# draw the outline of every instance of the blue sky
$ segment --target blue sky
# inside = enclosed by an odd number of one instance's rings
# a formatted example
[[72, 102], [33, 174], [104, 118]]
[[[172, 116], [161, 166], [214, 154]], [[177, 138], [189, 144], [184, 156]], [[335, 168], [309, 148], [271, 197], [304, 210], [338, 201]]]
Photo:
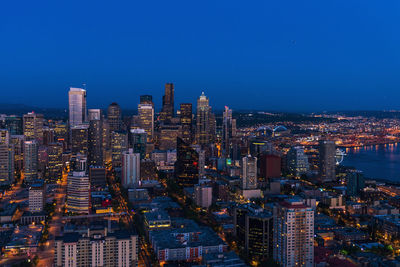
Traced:
[[400, 33], [400, 2], [395, 0], [377, 1], [312, 0], [250, 1], [223, 0], [203, 1], [4, 1], [0, 7], [0, 79], [1, 103], [20, 103], [46, 107], [66, 107], [68, 86], [88, 85], [88, 107], [104, 107], [115, 100], [124, 108], [135, 108], [141, 94], [152, 94], [157, 108], [161, 105], [164, 83], [175, 82], [175, 103], [188, 102], [194, 103], [203, 90], [215, 109], [222, 109], [224, 105], [239, 109], [249, 109], [307, 111], [350, 109], [400, 109]]

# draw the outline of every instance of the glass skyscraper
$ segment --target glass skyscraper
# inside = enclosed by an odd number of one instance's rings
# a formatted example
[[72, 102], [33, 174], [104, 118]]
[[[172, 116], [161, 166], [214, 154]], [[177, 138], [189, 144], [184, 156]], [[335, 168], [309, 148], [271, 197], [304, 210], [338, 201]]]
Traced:
[[71, 86], [69, 93], [69, 119], [70, 127], [76, 126], [81, 124], [86, 121], [86, 115], [87, 111], [86, 104], [86, 91], [85, 89], [77, 88], [72, 88]]

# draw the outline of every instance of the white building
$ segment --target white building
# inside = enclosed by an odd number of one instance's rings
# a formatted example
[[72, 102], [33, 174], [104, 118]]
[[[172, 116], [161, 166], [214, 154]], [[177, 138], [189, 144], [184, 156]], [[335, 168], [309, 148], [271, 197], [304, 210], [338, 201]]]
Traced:
[[246, 190], [257, 189], [257, 158], [250, 155], [247, 156], [242, 158], [242, 189]]
[[38, 182], [32, 184], [29, 188], [29, 211], [34, 213], [37, 212], [41, 212], [44, 210], [45, 200], [45, 187], [43, 182], [42, 181], [38, 181]]
[[210, 186], [196, 185], [194, 188], [194, 197], [196, 205], [199, 206], [203, 208], [207, 208], [211, 206], [212, 204], [212, 187]]
[[82, 213], [89, 214], [89, 207], [90, 185], [89, 178], [85, 171], [74, 171], [68, 175], [67, 182], [67, 212]]
[[86, 105], [86, 90], [79, 88], [75, 88], [71, 87], [69, 93], [69, 123], [71, 127], [79, 125], [86, 121], [87, 114]]
[[306, 206], [301, 199], [292, 199], [286, 200], [274, 207], [274, 224], [273, 228], [274, 244], [273, 257], [276, 262], [285, 267], [300, 266], [310, 267], [314, 266], [314, 210], [310, 207]]
[[122, 177], [121, 181], [123, 186], [126, 188], [133, 187], [138, 184], [138, 183], [140, 179], [140, 154], [138, 153], [133, 153], [133, 149], [129, 149], [128, 151], [123, 152], [122, 157]]

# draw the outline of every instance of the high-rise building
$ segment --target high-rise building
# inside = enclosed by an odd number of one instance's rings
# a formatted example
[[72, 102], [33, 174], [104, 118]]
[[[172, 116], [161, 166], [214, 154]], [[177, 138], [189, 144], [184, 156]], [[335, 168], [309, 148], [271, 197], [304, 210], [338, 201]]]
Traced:
[[98, 187], [96, 186], [104, 187], [107, 185], [106, 176], [106, 168], [102, 166], [90, 166], [89, 169], [89, 176], [91, 187], [91, 188]]
[[52, 143], [48, 145], [48, 165], [47, 178], [50, 183], [54, 183], [62, 178], [62, 172], [63, 166], [62, 157], [63, 151], [63, 147], [61, 143]]
[[89, 214], [90, 185], [89, 178], [85, 171], [74, 171], [70, 172], [67, 178], [67, 203], [66, 207], [68, 212], [79, 213]]
[[24, 147], [25, 137], [24, 135], [11, 135], [11, 143], [13, 147], [14, 157], [14, 168], [18, 173], [23, 170], [24, 166], [24, 156], [23, 151]]
[[212, 204], [212, 187], [207, 185], [195, 185], [194, 190], [194, 198], [196, 205], [201, 207], [204, 208], [209, 208]]
[[261, 181], [265, 182], [269, 180], [267, 179], [273, 178], [277, 178], [281, 177], [281, 163], [282, 159], [281, 157], [277, 155], [265, 154], [261, 154], [259, 158], [258, 165], [259, 165], [260, 173], [260, 177]]
[[73, 154], [77, 154], [78, 153], [82, 154], [87, 155], [88, 151], [89, 128], [87, 124], [80, 124], [82, 125], [74, 126], [71, 130], [71, 150]]
[[182, 133], [181, 134], [182, 140], [186, 143], [191, 144], [193, 140], [193, 131], [192, 126], [193, 122], [192, 117], [192, 104], [190, 103], [184, 103], [180, 104], [180, 121], [182, 129]]
[[42, 144], [45, 146], [46, 146], [50, 143], [56, 142], [55, 141], [55, 133], [54, 129], [50, 128], [46, 126], [47, 127], [43, 127], [43, 140]]
[[159, 133], [159, 149], [162, 150], [171, 150], [176, 149], [177, 145], [177, 138], [180, 137], [181, 131], [181, 125], [167, 124], [160, 126]]
[[86, 122], [87, 118], [86, 95], [86, 90], [81, 88], [75, 88], [71, 87], [69, 93], [69, 124], [71, 128], [75, 126], [77, 126], [85, 122]]
[[296, 176], [301, 176], [302, 174], [306, 174], [309, 170], [309, 164], [307, 155], [304, 153], [304, 149], [303, 148], [299, 146], [295, 146], [290, 149], [287, 154], [287, 167], [289, 172]]
[[365, 181], [364, 176], [362, 172], [358, 170], [349, 170], [346, 177], [347, 183], [346, 195], [351, 196], [358, 196], [361, 190], [364, 189], [365, 185]]
[[142, 160], [143, 159], [144, 159], [146, 155], [146, 151], [147, 137], [146, 131], [143, 129], [131, 129], [130, 132], [129, 144], [129, 148], [132, 148], [134, 153], [139, 153]]
[[115, 167], [121, 167], [122, 165], [122, 153], [128, 149], [128, 137], [126, 132], [120, 131], [113, 131], [111, 134], [111, 146], [112, 162], [112, 166]]
[[12, 183], [14, 179], [14, 153], [13, 146], [11, 142], [11, 138], [8, 130], [4, 129], [0, 129], [0, 185], [8, 185]]
[[204, 94], [204, 92], [202, 92], [201, 96], [198, 98], [197, 103], [196, 127], [196, 142], [202, 146], [206, 146], [210, 144], [210, 113], [211, 109], [209, 105], [209, 100]]
[[336, 146], [334, 141], [321, 140], [319, 143], [319, 166], [321, 182], [325, 182], [334, 181], [336, 180], [336, 174], [335, 170], [336, 166]]
[[257, 158], [250, 155], [247, 156], [242, 158], [242, 189], [249, 190], [253, 189], [257, 189]]
[[198, 165], [199, 157], [198, 153], [188, 144], [184, 142], [181, 138], [177, 137], [177, 160], [175, 163], [175, 176], [179, 185], [183, 187], [188, 187], [193, 186], [198, 183], [199, 179], [198, 172], [199, 174], [199, 169]]
[[138, 116], [139, 120], [138, 125], [140, 128], [145, 130], [147, 134], [147, 141], [150, 142], [152, 141], [154, 134], [154, 108], [152, 104], [139, 104], [138, 107]]
[[9, 115], [5, 117], [5, 123], [6, 127], [9, 131], [10, 135], [22, 135], [23, 133], [23, 121], [21, 116], [13, 115]]
[[230, 148], [231, 144], [231, 140], [236, 134], [236, 121], [232, 116], [232, 109], [230, 109], [226, 106], [225, 105], [225, 110], [223, 113], [223, 119], [222, 140], [222, 147], [224, 156], [229, 157], [231, 154]]
[[123, 187], [128, 188], [136, 187], [140, 179], [140, 154], [138, 153], [134, 153], [132, 148], [127, 151], [123, 152], [122, 157], [122, 174], [121, 183]]
[[88, 109], [88, 121], [95, 120], [101, 120], [102, 118], [102, 113], [101, 109]]
[[273, 252], [273, 217], [272, 213], [260, 207], [250, 203], [246, 204], [241, 204], [234, 208], [234, 233], [237, 238], [239, 246], [243, 247], [249, 259], [258, 262], [272, 258]]
[[43, 181], [41, 180], [37, 180], [32, 184], [30, 185], [29, 190], [29, 211], [33, 213], [39, 212], [43, 212], [44, 211], [45, 199], [45, 185]]
[[120, 106], [116, 103], [114, 102], [109, 105], [107, 113], [107, 120], [109, 124], [109, 128], [111, 132], [114, 131], [120, 131], [122, 128], [122, 115]]
[[97, 230], [99, 229], [88, 229], [85, 234], [81, 234], [74, 232], [64, 233], [63, 236], [56, 237], [55, 244], [54, 267], [95, 266], [116, 266], [120, 267], [129, 266], [137, 266], [138, 262], [138, 235], [125, 231], [119, 230], [115, 231], [111, 231], [107, 229]]
[[274, 241], [273, 259], [279, 264], [283, 266], [292, 267], [299, 266], [310, 267], [314, 266], [314, 211], [311, 207], [307, 207], [300, 199], [291, 199], [279, 203], [274, 209], [274, 223], [273, 227]]
[[94, 119], [89, 121], [88, 136], [88, 159], [89, 165], [92, 165], [99, 166], [103, 165], [103, 132], [102, 121], [99, 119]]
[[172, 83], [166, 83], [165, 86], [165, 94], [163, 97], [162, 110], [160, 116], [160, 120], [164, 122], [171, 120], [174, 116], [174, 84]]
[[38, 144], [36, 140], [30, 140], [24, 142], [24, 178], [27, 182], [31, 182], [37, 179], [38, 177]]
[[24, 116], [23, 117], [23, 133], [25, 136], [27, 141], [28, 140], [37, 140], [39, 144], [42, 144], [43, 140], [43, 115], [41, 114], [37, 114], [33, 112], [22, 115]]

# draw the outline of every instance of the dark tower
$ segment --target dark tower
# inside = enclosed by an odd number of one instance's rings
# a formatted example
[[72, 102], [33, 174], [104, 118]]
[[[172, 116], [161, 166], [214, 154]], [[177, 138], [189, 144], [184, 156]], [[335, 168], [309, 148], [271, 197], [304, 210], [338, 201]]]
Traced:
[[199, 156], [197, 152], [180, 138], [178, 136], [177, 141], [177, 160], [175, 163], [175, 174], [178, 184], [182, 187], [189, 187], [193, 186], [198, 183], [199, 177], [198, 179], [199, 168], [198, 164]]
[[192, 137], [193, 134], [192, 129], [192, 104], [190, 103], [184, 103], [180, 105], [180, 122], [182, 126], [182, 133], [181, 135], [184, 142], [189, 144], [192, 143], [193, 138]]
[[174, 114], [174, 87], [173, 83], [166, 83], [165, 86], [165, 94], [163, 97], [163, 102], [161, 114], [160, 119], [163, 121], [167, 121], [173, 118]]
[[115, 102], [111, 104], [108, 106], [107, 118], [109, 125], [110, 132], [114, 131], [118, 131], [121, 130], [121, 110], [120, 106], [116, 103]]

